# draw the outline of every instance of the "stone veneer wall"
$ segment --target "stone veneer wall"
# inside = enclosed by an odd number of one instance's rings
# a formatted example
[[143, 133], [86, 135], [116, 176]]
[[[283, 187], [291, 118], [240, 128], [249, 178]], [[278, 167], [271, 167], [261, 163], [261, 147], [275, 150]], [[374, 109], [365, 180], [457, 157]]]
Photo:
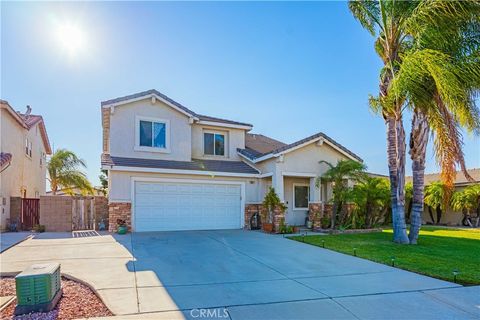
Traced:
[[316, 229], [320, 229], [321, 227], [321, 219], [326, 216], [331, 217], [333, 206], [332, 204], [326, 204], [319, 202], [313, 202], [309, 203], [309, 220], [312, 221], [312, 226], [314, 230]]
[[127, 202], [114, 202], [108, 204], [109, 210], [109, 231], [114, 232], [117, 228], [117, 219], [125, 220], [129, 230], [131, 230], [131, 203]]
[[[263, 204], [245, 204], [245, 229], [250, 229], [250, 220], [252, 216], [256, 213], [260, 213], [262, 222], [267, 221], [267, 211]], [[280, 207], [274, 208], [274, 222], [273, 220], [275, 231], [278, 232], [282, 219], [284, 222], [285, 215], [285, 211]]]
[[[321, 219], [326, 216], [330, 218], [332, 214], [333, 206], [332, 204], [324, 204], [320, 202], [313, 202], [309, 204], [309, 220], [312, 221], [313, 229], [321, 229]], [[355, 205], [348, 203], [344, 205], [343, 210], [346, 210], [346, 215], [350, 215]]]

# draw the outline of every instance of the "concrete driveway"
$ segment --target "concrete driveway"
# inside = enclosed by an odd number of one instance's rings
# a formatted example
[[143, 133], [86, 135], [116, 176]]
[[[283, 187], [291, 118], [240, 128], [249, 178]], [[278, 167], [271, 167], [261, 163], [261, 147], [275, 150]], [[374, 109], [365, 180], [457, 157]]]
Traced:
[[31, 263], [47, 261], [59, 261], [63, 272], [90, 284], [114, 313], [120, 315], [143, 313], [139, 318], [198, 318], [265, 319], [309, 319], [314, 318], [337, 319], [480, 319], [480, 287], [464, 288], [455, 284], [423, 276], [275, 236], [256, 232], [235, 230], [231, 231], [214, 231], [139, 233], [123, 236], [103, 236], [69, 239], [31, 239], [23, 242], [0, 255], [2, 272], [18, 272]]

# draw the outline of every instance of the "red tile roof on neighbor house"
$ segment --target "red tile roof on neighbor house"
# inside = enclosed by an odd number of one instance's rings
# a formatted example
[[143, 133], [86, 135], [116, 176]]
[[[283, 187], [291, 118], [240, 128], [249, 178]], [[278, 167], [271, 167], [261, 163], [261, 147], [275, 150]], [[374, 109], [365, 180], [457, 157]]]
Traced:
[[0, 172], [1, 172], [6, 169], [9, 165], [12, 159], [12, 155], [10, 153], [6, 153], [2, 152], [0, 154]]
[[42, 116], [38, 115], [28, 114], [24, 114], [17, 112], [9, 105], [8, 101], [0, 100], [0, 104], [1, 108], [7, 110], [18, 123], [28, 131], [38, 123], [41, 135], [45, 148], [47, 154], [51, 154], [52, 152], [44, 121]]

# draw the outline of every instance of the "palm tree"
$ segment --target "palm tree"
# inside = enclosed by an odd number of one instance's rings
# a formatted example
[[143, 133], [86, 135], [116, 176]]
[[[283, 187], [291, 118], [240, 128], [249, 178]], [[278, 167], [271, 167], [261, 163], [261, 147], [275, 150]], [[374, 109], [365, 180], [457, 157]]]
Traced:
[[358, 183], [354, 185], [350, 193], [349, 199], [353, 201], [360, 212], [363, 213], [365, 220], [365, 227], [369, 228], [378, 222], [381, 218], [385, 216], [385, 211], [388, 210], [390, 203], [389, 188], [388, 180], [380, 178], [365, 176]]
[[53, 194], [54, 196], [59, 189], [63, 189], [68, 193], [73, 193], [75, 189], [79, 189], [82, 194], [93, 194], [93, 189], [85, 174], [77, 168], [80, 167], [86, 168], [85, 162], [76, 156], [76, 154], [71, 151], [64, 149], [58, 149], [51, 157], [47, 165], [48, 179]]
[[480, 184], [475, 184], [477, 185], [472, 185], [464, 189], [464, 191], [466, 194], [469, 200], [473, 205], [476, 210], [478, 220], [477, 221], [477, 227], [480, 222]]
[[343, 205], [346, 201], [348, 196], [348, 180], [359, 181], [365, 174], [366, 166], [362, 163], [351, 160], [339, 160], [335, 166], [328, 162], [323, 160], [318, 163], [325, 163], [329, 168], [321, 177], [316, 178], [316, 186], [319, 187], [322, 180], [332, 183], [333, 191], [332, 189], [333, 197], [333, 205], [331, 221], [331, 229], [335, 228], [337, 216], [340, 216], [340, 221], [343, 221]]
[[409, 243], [406, 231], [404, 200], [405, 166], [405, 155], [406, 151], [405, 134], [402, 115], [404, 98], [398, 96], [391, 100], [392, 103], [386, 103], [389, 93], [392, 81], [395, 77], [402, 60], [401, 55], [407, 48], [407, 35], [404, 30], [405, 22], [417, 5], [417, 2], [407, 1], [391, 1], [382, 0], [378, 1], [349, 1], [349, 9], [362, 26], [377, 38], [375, 42], [375, 50], [382, 60], [383, 66], [380, 77], [379, 94], [378, 98], [370, 97], [370, 104], [372, 109], [381, 114], [386, 124], [387, 140], [387, 154], [389, 173], [393, 228], [393, 240], [398, 243]]
[[[448, 199], [455, 177], [457, 163], [467, 178], [471, 179], [467, 172], [462, 149], [462, 137], [460, 127], [471, 133], [478, 133], [480, 129], [479, 112], [474, 98], [480, 87], [480, 66], [478, 54], [480, 48], [479, 33], [480, 5], [478, 1], [466, 2], [449, 2], [445, 8], [444, 3], [435, 1], [424, 1], [415, 10], [407, 26], [407, 31], [411, 38], [411, 47], [403, 56], [403, 60], [396, 78], [392, 82], [392, 93], [407, 97], [407, 105], [413, 110], [412, 128], [410, 139], [410, 154], [412, 161], [413, 185], [413, 200], [409, 239], [412, 244], [416, 243], [421, 225], [421, 215], [423, 211], [425, 159], [429, 133], [432, 132], [436, 158], [442, 170], [442, 180], [448, 188], [445, 195]], [[418, 16], [425, 6], [433, 7], [429, 17], [431, 24], [418, 23]], [[446, 8], [452, 11], [447, 20], [443, 12]]]
[[468, 219], [472, 211], [476, 211], [477, 217], [476, 215], [477, 220], [475, 226], [478, 227], [480, 220], [480, 185], [473, 185], [468, 187], [461, 191], [457, 191], [453, 193], [450, 204], [453, 210], [462, 212], [464, 216], [462, 221], [464, 225], [470, 225], [472, 228], [473, 226]]
[[[433, 182], [426, 186], [425, 189], [424, 203], [429, 206], [429, 210], [430, 218], [432, 219], [432, 223], [439, 224], [442, 216], [443, 210], [444, 212], [446, 208], [448, 203], [446, 196], [448, 191], [448, 187], [442, 182], [438, 181], [437, 182]], [[432, 212], [433, 208], [436, 212], [436, 221]]]
[[[378, 36], [374, 46], [384, 65], [380, 76], [379, 97], [370, 99], [371, 107], [383, 116], [387, 129], [387, 153], [391, 191], [393, 229], [394, 227], [394, 241], [400, 243], [415, 243], [421, 221], [420, 216], [423, 206], [423, 188], [424, 154], [428, 139], [428, 126], [424, 119], [425, 113], [415, 112], [413, 127], [415, 132], [413, 140], [419, 141], [410, 152], [413, 160], [413, 168], [416, 173], [414, 178], [413, 203], [411, 230], [411, 238], [407, 238], [405, 219], [405, 135], [402, 116], [405, 107], [409, 105], [417, 107], [419, 102], [431, 105], [433, 96], [422, 95], [423, 100], [411, 101], [413, 94], [425, 88], [430, 89], [430, 84], [421, 77], [412, 79], [410, 90], [400, 90], [402, 81], [397, 79], [401, 70], [405, 76], [411, 68], [404, 68], [405, 60], [414, 62], [419, 58], [412, 54], [418, 49], [431, 48], [436, 44], [443, 48], [448, 41], [448, 35], [455, 34], [460, 26], [477, 10], [478, 1], [437, 1], [433, 0], [415, 1], [402, 1], [381, 0], [377, 1], [349, 1], [349, 7], [355, 18], [374, 36]], [[437, 110], [435, 118], [437, 128], [453, 126], [451, 121], [442, 121], [449, 116], [445, 113]], [[437, 158], [451, 158], [451, 150], [437, 149]], [[416, 54], [425, 61], [429, 61], [433, 57], [427, 51]], [[454, 130], [443, 130], [448, 136], [459, 132]], [[433, 74], [435, 69], [424, 69]], [[439, 135], [436, 140], [446, 137]], [[449, 139], [457, 139], [457, 135]], [[478, 39], [473, 34], [472, 39]], [[475, 65], [475, 61], [468, 66]], [[473, 29], [473, 33], [479, 29]]]

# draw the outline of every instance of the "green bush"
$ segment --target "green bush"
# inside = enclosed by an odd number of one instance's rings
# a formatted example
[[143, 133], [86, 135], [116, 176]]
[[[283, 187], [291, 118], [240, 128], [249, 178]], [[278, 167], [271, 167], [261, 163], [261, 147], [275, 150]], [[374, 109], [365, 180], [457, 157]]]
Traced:
[[46, 228], [45, 229], [45, 225], [35, 224], [37, 225], [34, 225], [33, 229], [35, 232], [39, 232], [40, 233], [45, 232]]
[[325, 217], [322, 217], [320, 221], [321, 223], [321, 227], [322, 229], [326, 229], [330, 227], [331, 221], [329, 217], [323, 216]]

